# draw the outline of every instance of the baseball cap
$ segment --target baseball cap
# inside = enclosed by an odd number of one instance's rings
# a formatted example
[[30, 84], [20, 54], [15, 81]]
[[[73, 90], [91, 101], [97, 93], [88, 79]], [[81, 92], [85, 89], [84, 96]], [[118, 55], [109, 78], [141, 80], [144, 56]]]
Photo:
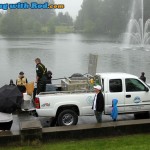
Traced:
[[97, 85], [93, 87], [95, 88], [94, 89], [102, 90], [101, 89], [103, 88], [99, 85]]

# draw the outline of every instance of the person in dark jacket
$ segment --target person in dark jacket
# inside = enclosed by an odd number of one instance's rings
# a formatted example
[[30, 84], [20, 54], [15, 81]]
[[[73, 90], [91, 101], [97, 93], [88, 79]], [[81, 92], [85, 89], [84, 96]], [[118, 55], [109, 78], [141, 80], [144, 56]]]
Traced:
[[37, 89], [36, 93], [39, 94], [41, 92], [45, 92], [46, 86], [46, 77], [47, 71], [46, 67], [42, 64], [40, 58], [36, 58], [35, 60], [36, 66], [36, 75]]
[[8, 113], [0, 112], [0, 132], [8, 130], [10, 130], [13, 122], [13, 116], [11, 112], [10, 114]]
[[146, 73], [142, 72], [140, 78], [142, 81], [146, 82], [146, 79], [145, 74]]
[[11, 78], [9, 85], [12, 86], [16, 86]]
[[97, 122], [100, 123], [102, 122], [102, 113], [104, 110], [104, 98], [102, 93], [101, 90], [102, 89], [100, 85], [96, 85], [95, 87], [94, 85], [94, 89], [96, 94], [94, 98], [92, 109], [93, 109], [96, 117]]
[[52, 72], [51, 71], [47, 71], [47, 77], [46, 84], [52, 84], [51, 80], [52, 78]]

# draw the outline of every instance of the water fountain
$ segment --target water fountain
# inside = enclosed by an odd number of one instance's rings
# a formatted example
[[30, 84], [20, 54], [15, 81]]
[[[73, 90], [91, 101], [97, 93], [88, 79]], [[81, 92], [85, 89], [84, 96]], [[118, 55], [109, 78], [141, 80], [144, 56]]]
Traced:
[[[145, 46], [150, 44], [150, 19], [148, 19], [144, 24], [144, 5], [143, 0], [133, 0], [131, 11], [131, 14], [129, 22], [127, 28], [127, 32], [125, 34], [124, 38], [124, 42], [123, 42], [127, 47], [131, 47], [133, 45], [135, 48], [135, 45], [139, 47], [145, 47]], [[138, 16], [137, 14], [138, 12]]]

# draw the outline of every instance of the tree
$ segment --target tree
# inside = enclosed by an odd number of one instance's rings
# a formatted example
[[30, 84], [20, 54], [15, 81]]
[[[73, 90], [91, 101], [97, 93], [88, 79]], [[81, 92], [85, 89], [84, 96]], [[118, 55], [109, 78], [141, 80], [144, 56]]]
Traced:
[[[14, 10], [8, 10], [4, 16], [1, 22], [1, 33], [6, 34], [16, 34], [18, 35], [23, 34], [42, 33], [43, 31], [46, 32], [46, 31], [48, 32], [52, 29], [48, 29], [50, 26], [49, 27], [50, 21], [52, 25], [53, 24], [53, 31], [55, 27], [54, 19], [52, 19], [56, 17], [55, 9], [39, 9], [35, 10], [29, 9], [22, 10], [16, 9]], [[46, 1], [40, 0], [36, 0], [33, 2], [41, 3], [45, 3]], [[21, 2], [25, 2], [30, 3], [34, 1], [30, 0], [21, 0]], [[47, 0], [48, 3], [54, 4], [54, 1], [52, 0]], [[44, 27], [47, 30], [43, 30]]]
[[5, 15], [3, 19], [2, 18], [1, 27], [1, 33], [6, 34], [18, 34], [16, 35], [21, 34], [24, 32], [23, 27], [23, 22], [22, 18], [21, 18], [19, 13], [18, 10], [13, 11], [12, 9], [11, 11], [10, 11], [6, 14]]
[[64, 15], [62, 12], [59, 12], [57, 18], [57, 22], [56, 20], [57, 25], [58, 25], [72, 26], [73, 24], [73, 20], [71, 16], [70, 16], [68, 12], [67, 11]]
[[117, 35], [123, 32], [126, 28], [127, 23], [130, 15], [130, 7], [132, 0], [93, 0], [95, 1], [88, 0], [84, 0], [82, 5], [82, 9], [80, 10], [76, 20], [75, 23], [75, 29], [77, 30], [81, 30], [85, 32], [89, 32], [96, 33], [112, 35]]

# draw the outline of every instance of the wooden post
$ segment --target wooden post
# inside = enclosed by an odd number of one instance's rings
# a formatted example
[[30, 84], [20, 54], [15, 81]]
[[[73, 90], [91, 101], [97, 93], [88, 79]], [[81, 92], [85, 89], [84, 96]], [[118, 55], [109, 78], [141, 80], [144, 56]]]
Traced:
[[89, 62], [88, 69], [88, 73], [93, 76], [96, 74], [97, 66], [98, 55], [90, 54], [89, 57]]

